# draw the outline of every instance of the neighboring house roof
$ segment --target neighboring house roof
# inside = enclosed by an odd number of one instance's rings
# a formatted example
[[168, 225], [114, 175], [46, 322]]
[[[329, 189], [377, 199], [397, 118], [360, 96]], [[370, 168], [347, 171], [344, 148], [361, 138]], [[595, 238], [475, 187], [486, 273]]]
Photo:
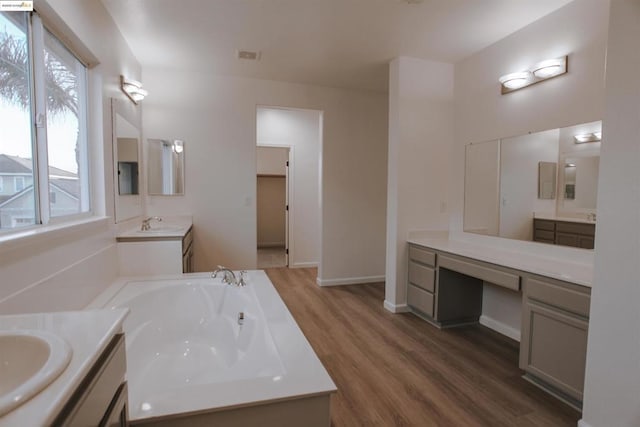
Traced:
[[[0, 175], [4, 173], [25, 173], [30, 174], [33, 167], [31, 158], [22, 158], [17, 156], [13, 156], [5, 154], [0, 154]], [[75, 173], [51, 166], [49, 166], [49, 175], [58, 177], [77, 178]]]
[[31, 173], [32, 170], [31, 159], [24, 159], [19, 157], [11, 156], [4, 154], [0, 154], [0, 174], [7, 173]]
[[[78, 180], [58, 179], [52, 179], [50, 182], [50, 191], [56, 190], [65, 193], [70, 197], [77, 200], [79, 199], [79, 195], [80, 185]], [[33, 191], [33, 186], [31, 185], [26, 187], [22, 190], [10, 196], [0, 199], [0, 209], [1, 209], [9, 205], [16, 200], [22, 197], [26, 194]]]
[[66, 193], [71, 197], [75, 199], [79, 199], [80, 189], [80, 183], [78, 179], [50, 179], [50, 186]]

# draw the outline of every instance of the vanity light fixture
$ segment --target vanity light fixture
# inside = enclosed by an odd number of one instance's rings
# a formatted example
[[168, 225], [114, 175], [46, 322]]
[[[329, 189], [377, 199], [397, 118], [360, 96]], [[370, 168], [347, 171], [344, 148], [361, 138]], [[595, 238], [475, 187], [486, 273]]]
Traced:
[[148, 94], [148, 92], [142, 88], [142, 84], [137, 81], [128, 79], [121, 75], [120, 77], [121, 89], [136, 105], [145, 98]]
[[184, 142], [180, 140], [174, 140], [173, 144], [172, 149], [174, 153], [179, 154], [183, 152], [184, 148]]
[[568, 55], [563, 57], [545, 60], [538, 63], [526, 70], [507, 74], [499, 78], [501, 85], [501, 93], [505, 94], [566, 73], [567, 71]]
[[589, 133], [576, 135], [574, 137], [574, 143], [577, 144], [596, 142], [600, 142], [602, 134], [599, 130], [598, 132]]

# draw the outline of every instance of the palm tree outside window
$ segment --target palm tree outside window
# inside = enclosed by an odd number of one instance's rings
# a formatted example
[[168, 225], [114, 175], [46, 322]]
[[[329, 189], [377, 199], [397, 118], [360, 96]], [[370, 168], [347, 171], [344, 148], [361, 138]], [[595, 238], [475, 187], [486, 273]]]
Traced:
[[12, 193], [0, 192], [0, 231], [35, 224], [43, 224], [90, 214], [89, 175], [87, 145], [87, 67], [49, 31], [36, 12], [0, 12], [0, 179], [8, 176], [23, 177], [23, 188]]

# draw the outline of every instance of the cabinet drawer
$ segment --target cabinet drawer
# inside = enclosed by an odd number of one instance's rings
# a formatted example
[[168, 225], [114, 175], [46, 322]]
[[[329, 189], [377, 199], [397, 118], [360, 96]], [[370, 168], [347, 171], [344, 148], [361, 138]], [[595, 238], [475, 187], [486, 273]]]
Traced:
[[430, 251], [423, 248], [413, 246], [409, 246], [409, 259], [414, 260], [421, 263], [432, 266], [435, 266], [436, 256], [435, 252]]
[[565, 233], [561, 232], [556, 232], [556, 238], [555, 243], [558, 245], [575, 247], [579, 247], [579, 242], [578, 235], [576, 234]]
[[407, 294], [407, 301], [410, 306], [415, 308], [427, 315], [433, 317], [434, 298], [433, 294], [410, 284], [409, 283]]
[[535, 240], [542, 240], [553, 241], [555, 237], [555, 233], [552, 231], [544, 230], [540, 229], [536, 229], [535, 232]]
[[553, 241], [554, 238], [555, 240], [556, 235], [553, 231], [536, 229], [536, 240], [540, 239], [541, 240], [549, 240]]
[[454, 271], [501, 286], [518, 291], [520, 288], [520, 276], [512, 273], [478, 263], [467, 262], [459, 259], [441, 255], [439, 258], [439, 267], [448, 269]]
[[590, 301], [590, 293], [588, 288], [570, 284], [564, 284], [530, 278], [525, 278], [525, 297], [531, 299], [539, 301], [544, 303], [585, 317], [589, 317]]
[[556, 224], [555, 221], [549, 220], [544, 220], [534, 219], [534, 227], [537, 229], [551, 231], [555, 231]]
[[409, 261], [409, 271], [408, 275], [410, 283], [430, 292], [434, 292], [435, 275], [435, 271], [434, 269], [417, 263], [413, 261]]
[[589, 249], [593, 249], [594, 247], [594, 237], [586, 236], [578, 236], [578, 245], [580, 248]]
[[593, 236], [595, 235], [595, 224], [568, 223], [570, 222], [558, 222], [556, 225], [556, 231], [560, 232], [578, 234]]

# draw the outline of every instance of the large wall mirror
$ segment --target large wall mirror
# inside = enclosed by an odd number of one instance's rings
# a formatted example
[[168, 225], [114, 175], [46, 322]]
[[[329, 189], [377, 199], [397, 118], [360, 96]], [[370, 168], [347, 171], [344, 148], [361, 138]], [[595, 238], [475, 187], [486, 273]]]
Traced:
[[157, 139], [148, 139], [147, 153], [148, 169], [148, 193], [151, 195], [184, 195], [185, 142], [181, 140]]
[[115, 218], [117, 223], [137, 216], [142, 215], [141, 199], [139, 195], [140, 183], [140, 130], [135, 124], [135, 113], [127, 109], [128, 105], [112, 98], [112, 125], [113, 139], [114, 177]]
[[464, 231], [521, 240], [534, 240], [534, 218], [578, 224], [595, 224], [596, 212], [598, 175], [601, 140], [601, 121], [556, 129], [552, 129], [520, 136], [466, 145], [465, 160]]

